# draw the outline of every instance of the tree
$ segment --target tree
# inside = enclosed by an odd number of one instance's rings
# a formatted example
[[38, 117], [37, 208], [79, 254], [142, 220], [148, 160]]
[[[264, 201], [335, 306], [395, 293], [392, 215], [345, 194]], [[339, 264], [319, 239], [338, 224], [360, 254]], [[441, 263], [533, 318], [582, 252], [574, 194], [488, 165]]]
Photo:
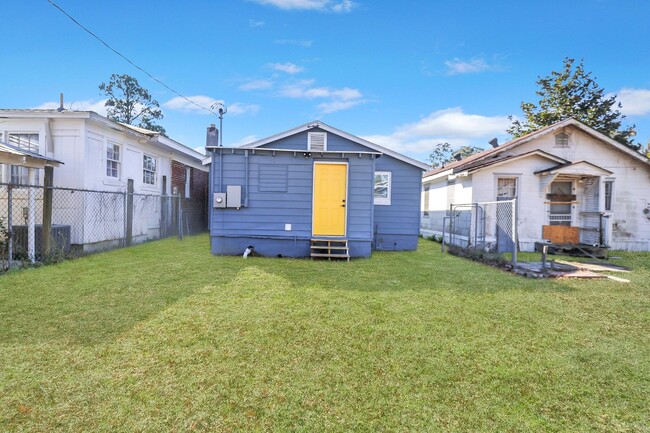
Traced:
[[571, 117], [586, 124], [619, 142], [635, 150], [640, 149], [640, 145], [633, 143], [632, 138], [637, 134], [633, 126], [622, 128], [622, 121], [625, 117], [619, 110], [622, 106], [616, 99], [616, 95], [607, 98], [603, 89], [599, 87], [591, 73], [585, 71], [582, 60], [574, 66], [575, 59], [566, 57], [564, 61], [564, 67], [560, 72], [552, 71], [548, 77], [539, 77], [536, 83], [540, 88], [535, 92], [540, 98], [538, 105], [528, 102], [522, 102], [521, 107], [525, 117], [525, 121], [514, 120], [507, 132], [516, 138]]
[[429, 161], [432, 165], [433, 168], [444, 167], [445, 164], [456, 160], [456, 156], [462, 159], [466, 157], [483, 151], [484, 149], [478, 147], [467, 145], [461, 147], [454, 151], [449, 143], [445, 142], [443, 143], [438, 143], [429, 156]]
[[158, 132], [165, 135], [165, 129], [161, 126], [154, 123], [164, 117], [157, 101], [153, 99], [148, 90], [140, 86], [137, 79], [126, 74], [112, 74], [109, 83], [100, 83], [99, 88], [108, 98], [105, 104], [107, 111], [107, 116], [113, 120], [131, 125]]

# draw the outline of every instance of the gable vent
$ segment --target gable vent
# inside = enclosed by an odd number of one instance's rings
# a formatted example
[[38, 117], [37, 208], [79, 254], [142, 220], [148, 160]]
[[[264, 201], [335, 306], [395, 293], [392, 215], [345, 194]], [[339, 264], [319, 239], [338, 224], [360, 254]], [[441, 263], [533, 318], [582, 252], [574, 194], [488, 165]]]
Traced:
[[324, 132], [309, 132], [308, 135], [308, 150], [317, 151], [327, 151], [327, 134]]

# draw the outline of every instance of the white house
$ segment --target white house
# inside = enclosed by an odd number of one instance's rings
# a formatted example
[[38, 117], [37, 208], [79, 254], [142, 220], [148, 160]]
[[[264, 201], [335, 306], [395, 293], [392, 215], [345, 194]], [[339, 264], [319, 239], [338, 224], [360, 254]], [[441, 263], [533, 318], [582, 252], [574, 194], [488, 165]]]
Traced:
[[[83, 111], [26, 109], [0, 109], [0, 141], [63, 162], [54, 172], [54, 187], [99, 191], [126, 192], [129, 179], [133, 181], [134, 194], [163, 195], [177, 192], [186, 197], [200, 183], [199, 191], [207, 189], [207, 169], [201, 164], [202, 154], [176, 141], [154, 132], [116, 122], [94, 112]], [[91, 193], [71, 195], [65, 200], [55, 197], [53, 213], [55, 218], [75, 212], [75, 222], [63, 222], [72, 227], [71, 243], [83, 245], [85, 251], [100, 243], [113, 241], [117, 234], [107, 225], [103, 228], [97, 225], [99, 212], [109, 215], [118, 229], [123, 216], [122, 203], [117, 195], [109, 201], [105, 193], [101, 199], [89, 199]], [[161, 233], [161, 200], [157, 200], [155, 204], [134, 216], [133, 227], [135, 241], [156, 237]], [[14, 165], [0, 164], [0, 184], [28, 185], [27, 169]], [[207, 203], [207, 195], [199, 196], [195, 195], [191, 198]], [[43, 179], [39, 175], [35, 184], [42, 185]], [[182, 174], [175, 176], [173, 167]]]
[[421, 232], [425, 235], [442, 233], [442, 217], [448, 213], [450, 204], [488, 202], [517, 197], [517, 223], [519, 248], [524, 251], [533, 251], [536, 242], [603, 244], [615, 249], [650, 251], [650, 161], [647, 156], [629, 148], [575, 119], [570, 118], [504, 144], [425, 173], [423, 177]]

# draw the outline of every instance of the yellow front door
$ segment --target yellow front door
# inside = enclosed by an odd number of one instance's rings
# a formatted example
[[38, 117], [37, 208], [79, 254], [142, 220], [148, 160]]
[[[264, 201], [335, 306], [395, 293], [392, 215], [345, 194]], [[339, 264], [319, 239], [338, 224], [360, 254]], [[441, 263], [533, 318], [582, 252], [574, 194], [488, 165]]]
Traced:
[[345, 236], [346, 224], [346, 213], [347, 205], [346, 201], [347, 183], [347, 164], [341, 163], [314, 163], [314, 170], [313, 218], [313, 235], [320, 236]]

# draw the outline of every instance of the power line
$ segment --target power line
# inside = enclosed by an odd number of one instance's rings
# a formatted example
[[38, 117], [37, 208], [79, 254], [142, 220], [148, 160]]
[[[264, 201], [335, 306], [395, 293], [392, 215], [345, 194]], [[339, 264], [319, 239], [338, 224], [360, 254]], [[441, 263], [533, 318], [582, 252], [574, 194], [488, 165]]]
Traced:
[[183, 99], [196, 106], [218, 117], [218, 114], [208, 108], [204, 107], [181, 94], [136, 64], [111, 46], [97, 35], [83, 25], [58, 5], [51, 0], [48, 0], [48, 2], [66, 16], [78, 26], [96, 39], [106, 47], [117, 55], [142, 72], [152, 79]]

